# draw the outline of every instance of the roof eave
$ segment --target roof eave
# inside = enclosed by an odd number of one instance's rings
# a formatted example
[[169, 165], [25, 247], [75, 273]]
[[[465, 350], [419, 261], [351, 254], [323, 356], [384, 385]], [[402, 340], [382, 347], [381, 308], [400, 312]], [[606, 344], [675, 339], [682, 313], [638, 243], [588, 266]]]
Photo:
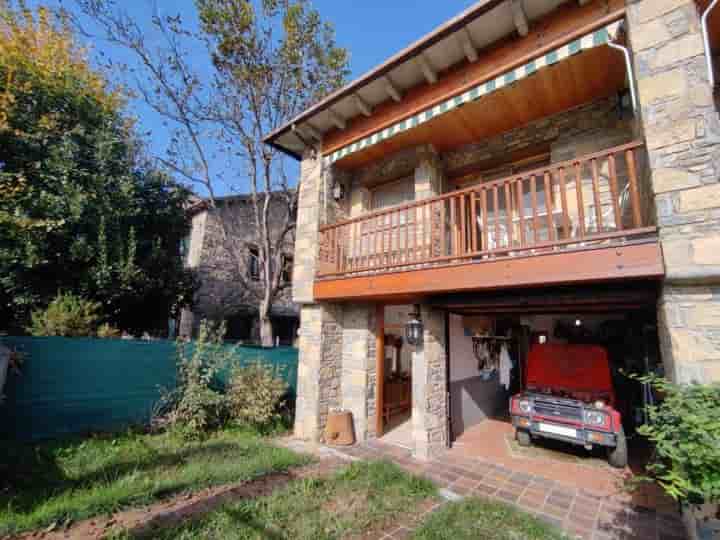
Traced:
[[378, 66], [362, 75], [347, 85], [330, 94], [263, 138], [263, 142], [299, 160], [301, 156], [293, 151], [278, 145], [275, 141], [279, 136], [292, 129], [292, 125], [297, 125], [342, 99], [354, 93], [364, 86], [385, 75], [397, 67], [417, 56], [426, 49], [500, 5], [507, 0], [482, 0], [413, 43]]

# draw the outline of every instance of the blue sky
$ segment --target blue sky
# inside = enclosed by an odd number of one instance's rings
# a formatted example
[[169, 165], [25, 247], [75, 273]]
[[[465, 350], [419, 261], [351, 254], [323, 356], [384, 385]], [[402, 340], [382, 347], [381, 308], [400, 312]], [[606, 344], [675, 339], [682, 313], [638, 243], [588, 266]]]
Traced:
[[[351, 78], [355, 78], [383, 61], [393, 54], [473, 4], [474, 0], [315, 0], [312, 2], [320, 12], [322, 17], [334, 25], [338, 44], [347, 48], [350, 53]], [[159, 117], [139, 100], [129, 103], [128, 112], [138, 117], [140, 130], [148, 133], [147, 139], [153, 152], [162, 153], [168, 144], [168, 133]], [[181, 14], [188, 23], [197, 25], [193, 0], [155, 0], [161, 14], [170, 15]], [[152, 0], [117, 0], [118, 4], [140, 20], [150, 17]], [[122, 62], [124, 58], [122, 51], [111, 49], [106, 42], [92, 40], [89, 44], [96, 55], [101, 53], [112, 60]], [[62, 5], [72, 9], [73, 0], [31, 0], [30, 4]], [[203, 49], [191, 53], [192, 60], [201, 69], [209, 61]], [[287, 171], [296, 176], [298, 170], [297, 165], [291, 164]], [[224, 164], [219, 161], [214, 164], [217, 168], [223, 168]]]

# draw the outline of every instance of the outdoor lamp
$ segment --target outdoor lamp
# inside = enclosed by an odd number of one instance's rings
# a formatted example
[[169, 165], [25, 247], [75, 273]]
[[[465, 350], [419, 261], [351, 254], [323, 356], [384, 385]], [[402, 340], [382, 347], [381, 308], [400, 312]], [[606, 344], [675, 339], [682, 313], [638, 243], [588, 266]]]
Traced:
[[421, 318], [420, 309], [419, 305], [414, 305], [414, 312], [409, 314], [410, 318], [406, 324], [406, 339], [409, 344], [415, 346], [419, 345], [422, 341], [423, 331], [423, 326]]
[[345, 189], [343, 184], [337, 180], [334, 180], [332, 188], [332, 194], [334, 201], [338, 202], [344, 198], [344, 193]]

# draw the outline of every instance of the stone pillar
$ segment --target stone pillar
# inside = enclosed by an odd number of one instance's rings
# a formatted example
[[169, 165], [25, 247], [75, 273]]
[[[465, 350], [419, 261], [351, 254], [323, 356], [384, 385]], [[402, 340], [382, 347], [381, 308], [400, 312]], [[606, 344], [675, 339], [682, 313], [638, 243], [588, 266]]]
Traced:
[[342, 402], [340, 383], [342, 355], [342, 306], [314, 301], [313, 289], [319, 249], [319, 226], [341, 211], [341, 206], [334, 203], [330, 190], [332, 169], [325, 164], [320, 151], [309, 150], [304, 154], [300, 169], [300, 180], [293, 277], [293, 300], [300, 305], [299, 356], [295, 427], [295, 435], [300, 438], [317, 441], [321, 439], [329, 410], [340, 407]]
[[629, 39], [632, 48], [640, 105], [641, 124], [647, 144], [656, 212], [667, 273], [659, 306], [659, 328], [661, 349], [668, 376], [678, 382], [717, 379], [720, 374], [720, 319], [712, 315], [720, 310], [720, 298], [714, 288], [720, 284], [720, 128], [716, 106], [708, 80], [699, 14], [694, 0], [628, 0]]
[[420, 200], [433, 197], [442, 193], [444, 188], [442, 166], [440, 158], [432, 145], [423, 145], [416, 149], [418, 159], [414, 174], [415, 182], [415, 199]]
[[361, 442], [376, 435], [375, 408], [376, 404], [375, 385], [376, 361], [375, 350], [376, 350], [375, 305], [366, 305], [346, 304], [343, 312], [341, 389], [342, 408], [353, 413], [356, 441]]
[[342, 402], [340, 379], [342, 360], [342, 307], [334, 304], [309, 304], [301, 306], [301, 323], [299, 339], [299, 356], [295, 427], [295, 436], [304, 440], [320, 441], [326, 424], [327, 416], [330, 409], [339, 408]]
[[426, 306], [421, 306], [422, 319], [424, 326], [423, 343], [413, 352], [412, 367], [412, 420], [414, 449], [413, 454], [416, 459], [428, 461], [448, 447], [448, 412], [445, 334], [445, 313]]

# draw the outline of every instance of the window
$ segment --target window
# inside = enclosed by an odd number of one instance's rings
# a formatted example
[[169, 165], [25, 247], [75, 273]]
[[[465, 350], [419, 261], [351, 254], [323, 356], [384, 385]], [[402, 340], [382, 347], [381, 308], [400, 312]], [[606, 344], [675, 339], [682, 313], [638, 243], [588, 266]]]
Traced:
[[260, 281], [260, 266], [259, 251], [257, 247], [252, 246], [248, 248], [248, 259], [247, 266], [248, 276], [251, 280], [256, 281]]
[[372, 197], [371, 204], [373, 210], [378, 210], [389, 207], [411, 202], [415, 200], [415, 184], [414, 177], [409, 177], [387, 183], [372, 189]]
[[293, 258], [287, 255], [283, 255], [283, 263], [282, 274], [281, 278], [284, 283], [288, 284], [292, 283], [293, 267]]

